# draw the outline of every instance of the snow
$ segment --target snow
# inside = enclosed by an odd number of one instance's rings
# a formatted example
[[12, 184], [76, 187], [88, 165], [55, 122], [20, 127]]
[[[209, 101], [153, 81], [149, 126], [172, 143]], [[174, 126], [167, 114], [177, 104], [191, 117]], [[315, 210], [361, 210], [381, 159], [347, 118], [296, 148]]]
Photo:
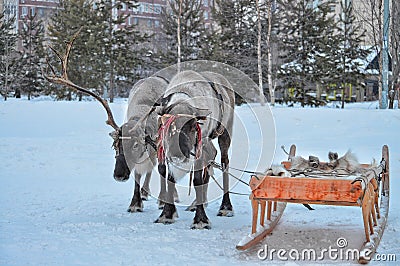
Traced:
[[[257, 265], [264, 262], [257, 257], [258, 251], [266, 245], [271, 249], [313, 248], [317, 249], [335, 247], [337, 238], [345, 237], [349, 248], [360, 248], [363, 241], [363, 233], [361, 209], [356, 207], [314, 206], [315, 210], [310, 212], [300, 204], [289, 204], [275, 230], [261, 244], [247, 251], [236, 251], [235, 246], [244, 237], [250, 233], [251, 223], [251, 208], [248, 196], [230, 195], [236, 213], [234, 217], [216, 217], [221, 199], [212, 198], [206, 211], [212, 224], [212, 230], [190, 230], [194, 213], [185, 212], [182, 204], [177, 207], [179, 216], [175, 224], [165, 225], [152, 223], [160, 215], [155, 198], [145, 202], [144, 213], [126, 213], [133, 190], [133, 178], [125, 183], [117, 183], [112, 177], [114, 162], [114, 151], [110, 148], [112, 141], [108, 134], [112, 129], [105, 125], [106, 114], [95, 101], [79, 102], [55, 102], [47, 100], [21, 100], [11, 99], [0, 104], [0, 265], [221, 265]], [[378, 250], [379, 254], [396, 254], [400, 260], [400, 182], [396, 173], [400, 173], [400, 110], [378, 110], [375, 103], [347, 104], [344, 110], [333, 108], [286, 108], [282, 106], [273, 107], [272, 112], [276, 126], [275, 131], [268, 117], [259, 124], [250, 119], [254, 114], [265, 112], [265, 107], [255, 105], [238, 107], [231, 153], [231, 166], [253, 170], [262, 170], [269, 166], [270, 154], [276, 152], [272, 162], [277, 163], [287, 158], [279, 146], [297, 144], [297, 154], [304, 156], [312, 155], [327, 159], [328, 150], [343, 155], [349, 148], [356, 154], [360, 162], [370, 162], [374, 159], [380, 160], [382, 145], [387, 144], [390, 152], [391, 182], [391, 200], [388, 223]], [[123, 121], [126, 108], [126, 100], [119, 100], [111, 105], [118, 124]], [[232, 190], [236, 192], [248, 193], [249, 189], [238, 182]], [[178, 191], [185, 204], [188, 192], [187, 183]], [[273, 263], [293, 265], [301, 262], [291, 260], [279, 261], [276, 257]], [[157, 173], [153, 172], [152, 183], [158, 183]], [[250, 174], [243, 174], [242, 178], [248, 182]], [[336, 262], [328, 259], [322, 262], [328, 264]], [[215, 169], [215, 176], [220, 178], [221, 173]], [[260, 128], [265, 130], [269, 125], [269, 132], [260, 132]], [[245, 131], [247, 140], [240, 137]], [[216, 188], [213, 195], [221, 194]], [[355, 262], [339, 261], [343, 264]], [[159, 192], [153, 188], [154, 195]]]

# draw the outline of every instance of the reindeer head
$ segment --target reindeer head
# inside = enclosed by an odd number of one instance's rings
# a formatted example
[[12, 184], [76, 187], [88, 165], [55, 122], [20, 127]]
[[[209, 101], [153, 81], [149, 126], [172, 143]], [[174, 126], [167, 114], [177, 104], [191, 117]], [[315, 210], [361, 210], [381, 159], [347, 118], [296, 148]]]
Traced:
[[135, 165], [143, 163], [149, 156], [147, 148], [146, 149], [147, 143], [146, 136], [142, 121], [133, 119], [122, 125], [120, 131], [119, 129], [117, 137], [115, 132], [110, 133], [114, 140], [113, 146], [116, 152], [116, 158], [114, 170], [114, 179], [118, 181], [125, 181], [129, 179], [130, 173], [130, 169], [134, 169]]

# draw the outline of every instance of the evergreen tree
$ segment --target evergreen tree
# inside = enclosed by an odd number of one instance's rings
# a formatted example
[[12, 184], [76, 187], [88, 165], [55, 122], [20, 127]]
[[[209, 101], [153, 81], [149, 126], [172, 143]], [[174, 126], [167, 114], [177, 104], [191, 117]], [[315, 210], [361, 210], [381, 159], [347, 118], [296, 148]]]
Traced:
[[345, 99], [353, 95], [346, 95], [346, 89], [350, 86], [358, 88], [360, 86], [365, 77], [362, 71], [361, 66], [362, 66], [361, 59], [365, 59], [370, 51], [367, 49], [361, 46], [362, 41], [365, 36], [365, 31], [361, 31], [360, 25], [355, 22], [356, 19], [353, 13], [353, 5], [347, 0], [345, 2], [341, 2], [342, 15], [339, 24], [338, 29], [340, 40], [340, 44], [337, 50], [337, 58], [336, 62], [338, 77], [339, 88], [341, 89], [342, 108], [344, 108]]
[[[135, 7], [135, 1], [119, 1], [103, 0], [99, 1], [95, 0], [89, 1], [81, 0], [60, 1], [61, 7], [55, 16], [53, 16], [51, 25], [49, 29], [53, 45], [58, 51], [64, 51], [65, 47], [65, 41], [70, 39], [74, 33], [81, 29], [81, 31], [73, 46], [70, 56], [69, 67], [70, 79], [74, 82], [84, 87], [96, 90], [102, 95], [109, 91], [110, 101], [113, 101], [114, 96], [115, 86], [118, 86], [123, 94], [121, 86], [129, 90], [131, 86], [136, 80], [135, 68], [141, 63], [141, 59], [144, 55], [144, 51], [137, 48], [139, 44], [147, 40], [147, 36], [142, 36], [133, 26], [129, 26], [127, 22], [129, 15], [118, 11], [122, 9]], [[60, 97], [68, 97], [72, 94], [69, 89], [63, 89], [67, 92], [59, 91], [64, 93]]]
[[20, 78], [21, 90], [28, 95], [28, 100], [30, 99], [32, 94], [38, 93], [43, 87], [43, 82], [44, 82], [41, 71], [42, 65], [44, 62], [44, 49], [43, 45], [44, 39], [44, 30], [43, 21], [36, 18], [36, 13], [33, 17], [30, 13], [23, 21], [23, 22], [20, 34], [20, 40], [22, 44], [22, 55], [21, 66], [22, 74]]
[[[60, 0], [60, 7], [51, 19], [49, 27], [49, 33], [52, 47], [62, 55], [65, 50], [65, 42], [69, 40], [80, 28], [81, 31], [73, 46], [70, 54], [68, 71], [71, 81], [83, 87], [90, 88], [95, 90], [102, 87], [103, 78], [97, 66], [98, 62], [101, 62], [102, 53], [97, 34], [103, 30], [103, 25], [96, 20], [96, 14], [93, 10], [93, 5], [94, 1], [78, 0]], [[51, 84], [52, 88], [56, 86], [56, 90], [50, 91], [55, 94], [58, 99], [66, 99], [71, 100], [76, 93], [71, 89], [57, 85]], [[52, 56], [53, 61], [52, 63], [55, 67], [58, 62], [54, 62], [56, 58]]]
[[15, 19], [14, 17], [6, 18], [5, 13], [0, 13], [0, 74], [0, 92], [3, 96], [5, 101], [14, 86], [15, 89], [17, 86], [20, 55], [17, 50], [17, 35], [14, 31], [13, 27]]
[[95, 7], [97, 11], [98, 19], [98, 23], [102, 23], [104, 27], [103, 31], [99, 32], [97, 38], [101, 38], [102, 56], [102, 71], [108, 84], [104, 84], [108, 88], [110, 100], [112, 103], [115, 92], [115, 85], [122, 86], [129, 90], [138, 78], [135, 71], [139, 65], [143, 64], [143, 59], [147, 52], [142, 48], [141, 44], [148, 41], [149, 36], [141, 34], [136, 30], [135, 25], [129, 25], [128, 21], [130, 14], [117, 11], [123, 9], [131, 9], [137, 6], [137, 1], [125, 0], [101, 0], [95, 2]]
[[162, 9], [161, 19], [163, 43], [159, 50], [160, 58], [162, 58], [162, 64], [165, 66], [177, 63], [178, 53], [178, 39], [177, 35], [178, 25], [178, 17], [180, 18], [181, 62], [185, 61], [199, 59], [203, 59], [202, 48], [205, 43], [206, 37], [204, 23], [204, 11], [202, 8], [202, 1], [194, 0], [184, 0], [178, 1], [172, 0], [168, 0], [168, 7]]
[[329, 0], [316, 2], [311, 0], [299, 0], [295, 1], [287, 0], [279, 0], [280, 8], [285, 12], [281, 12], [279, 33], [281, 40], [282, 55], [283, 64], [280, 70], [281, 78], [285, 85], [292, 90], [289, 100], [296, 101], [300, 101], [302, 106], [309, 105], [318, 105], [322, 103], [314, 96], [314, 90], [311, 86], [322, 79], [326, 78], [327, 73], [333, 70], [333, 66], [331, 56], [333, 56], [337, 41], [333, 32], [335, 28], [335, 24], [331, 10], [333, 2]]
[[217, 31], [219, 39], [219, 47], [214, 50], [213, 60], [225, 63], [237, 68], [250, 76], [253, 80], [258, 81], [257, 70], [257, 27], [256, 22], [257, 14], [254, 0], [215, 0], [215, 4], [213, 7], [213, 15], [219, 27]]

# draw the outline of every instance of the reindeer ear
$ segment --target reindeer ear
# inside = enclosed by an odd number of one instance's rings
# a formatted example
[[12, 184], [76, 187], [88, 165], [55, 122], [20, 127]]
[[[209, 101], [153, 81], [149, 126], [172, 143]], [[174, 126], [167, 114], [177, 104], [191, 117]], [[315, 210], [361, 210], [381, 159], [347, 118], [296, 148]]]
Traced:
[[163, 106], [156, 106], [155, 109], [155, 113], [161, 116], [165, 114], [165, 107]]

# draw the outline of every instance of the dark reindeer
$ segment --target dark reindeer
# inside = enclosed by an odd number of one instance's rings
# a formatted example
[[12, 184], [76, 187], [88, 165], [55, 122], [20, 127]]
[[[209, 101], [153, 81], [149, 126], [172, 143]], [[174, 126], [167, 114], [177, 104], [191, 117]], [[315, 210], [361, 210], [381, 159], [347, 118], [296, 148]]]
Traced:
[[167, 195], [167, 200], [160, 217], [154, 222], [167, 224], [174, 222], [177, 213], [173, 198], [173, 192], [175, 188], [175, 182], [189, 172], [193, 175], [193, 183], [196, 194], [196, 211], [192, 226], [193, 229], [212, 228], [204, 208], [208, 181], [213, 170], [210, 162], [214, 160], [217, 152], [211, 140], [217, 138], [221, 154], [221, 164], [223, 168], [223, 197], [218, 216], [233, 216], [233, 211], [229, 196], [229, 188], [228, 167], [229, 163], [228, 152], [231, 143], [234, 109], [234, 92], [229, 83], [223, 76], [210, 72], [183, 71], [175, 75], [167, 88], [161, 101], [162, 105], [158, 112], [161, 116], [161, 125], [159, 130], [158, 151], [159, 164], [158, 169], [161, 176], [168, 178]]
[[[113, 147], [116, 152], [115, 160], [114, 177], [116, 181], [124, 181], [128, 180], [132, 169], [134, 170], [135, 180], [134, 194], [128, 209], [129, 212], [143, 211], [143, 207], [142, 196], [145, 200], [149, 193], [149, 184], [152, 171], [156, 163], [156, 147], [155, 143], [158, 127], [157, 116], [153, 107], [164, 91], [168, 83], [166, 80], [160, 77], [154, 77], [139, 81], [134, 86], [130, 93], [127, 115], [128, 121], [120, 127], [116, 123], [107, 101], [95, 93], [87, 89], [81, 87], [72, 82], [68, 77], [67, 71], [69, 56], [72, 46], [79, 33], [79, 30], [66, 45], [65, 54], [62, 56], [50, 46], [50, 48], [56, 55], [59, 59], [61, 63], [61, 75], [58, 75], [49, 62], [48, 63], [51, 73], [50, 75], [44, 75], [49, 82], [66, 86], [78, 91], [85, 93], [93, 97], [102, 104], [106, 111], [108, 117], [106, 124], [110, 125], [114, 130], [110, 135], [114, 138]], [[164, 199], [166, 194], [165, 186], [165, 180], [162, 178], [159, 199]], [[142, 191], [140, 191], [140, 180], [142, 175], [146, 176]]]

